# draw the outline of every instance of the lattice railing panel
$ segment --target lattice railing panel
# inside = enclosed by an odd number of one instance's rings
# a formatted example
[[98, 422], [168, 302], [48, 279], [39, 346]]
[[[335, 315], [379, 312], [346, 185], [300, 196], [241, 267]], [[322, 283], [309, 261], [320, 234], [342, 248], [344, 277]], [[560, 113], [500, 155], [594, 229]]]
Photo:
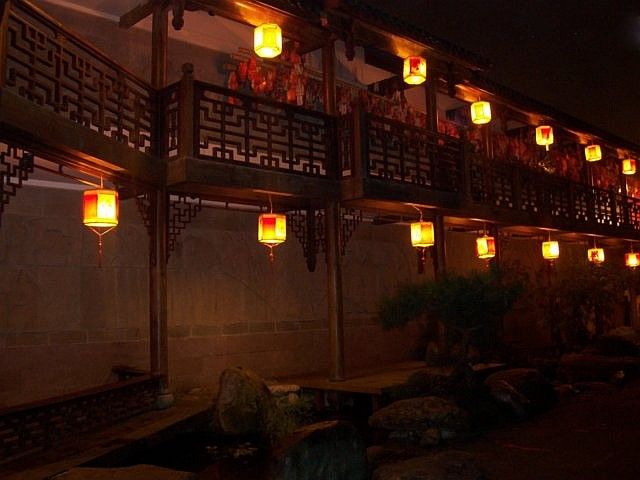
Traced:
[[67, 119], [140, 151], [149, 152], [151, 148], [155, 95], [150, 86], [130, 73], [38, 11], [21, 2], [17, 2], [12, 7], [8, 23], [7, 46], [6, 87], [18, 95]]
[[166, 152], [169, 159], [174, 158], [178, 156], [180, 144], [179, 127], [179, 110], [180, 106], [179, 99], [179, 92], [178, 83], [163, 91], [163, 114], [165, 125], [165, 130]]
[[243, 95], [211, 85], [195, 82], [196, 108], [195, 126], [197, 146], [195, 154], [198, 158], [288, 172], [316, 177], [326, 177], [328, 173], [327, 162], [331, 160], [334, 153], [332, 119], [323, 114], [288, 105]]
[[559, 179], [556, 182], [552, 181], [548, 181], [546, 187], [546, 198], [548, 213], [553, 217], [567, 220], [571, 220], [571, 211], [572, 207], [571, 202], [569, 186], [568, 181], [567, 183]]
[[542, 212], [544, 208], [544, 191], [540, 184], [535, 181], [536, 176], [525, 173], [521, 176], [521, 189], [520, 210], [533, 214], [538, 214]]
[[612, 194], [607, 190], [593, 189], [594, 201], [593, 205], [594, 213], [595, 222], [601, 225], [612, 226], [614, 225], [614, 216], [615, 208]]
[[391, 120], [367, 114], [366, 121], [367, 151], [368, 152], [367, 167], [369, 176], [396, 182], [408, 183], [439, 191], [456, 192], [462, 188], [462, 145], [457, 139]]

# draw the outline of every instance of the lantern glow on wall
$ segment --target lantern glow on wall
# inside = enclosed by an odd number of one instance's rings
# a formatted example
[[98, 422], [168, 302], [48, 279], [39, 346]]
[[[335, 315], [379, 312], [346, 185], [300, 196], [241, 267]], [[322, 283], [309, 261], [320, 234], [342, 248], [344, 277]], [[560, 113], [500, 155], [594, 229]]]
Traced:
[[99, 242], [99, 264], [101, 264], [103, 243], [101, 238], [111, 231], [118, 225], [119, 217], [119, 196], [116, 190], [102, 188], [101, 184], [101, 188], [83, 191], [83, 224], [98, 236]]
[[471, 104], [470, 111], [471, 115], [471, 119], [474, 124], [482, 125], [490, 122], [492, 118], [491, 113], [491, 107], [489, 102], [483, 101], [478, 101]]
[[476, 247], [477, 257], [480, 259], [490, 259], [495, 257], [496, 251], [496, 247], [495, 238], [491, 236], [487, 236], [486, 234], [476, 239]]
[[545, 260], [553, 261], [559, 257], [559, 242], [549, 240], [542, 243], [542, 255]]
[[550, 145], [554, 143], [554, 139], [553, 128], [547, 125], [543, 125], [536, 128], [536, 143], [541, 146], [545, 146], [546, 150], [548, 151]]
[[281, 28], [276, 23], [264, 23], [264, 24], [257, 26], [254, 31], [254, 50], [257, 55], [262, 58], [274, 58], [280, 55], [282, 52], [283, 41]]
[[258, 224], [258, 241], [269, 248], [269, 258], [272, 263], [274, 259], [273, 248], [283, 243], [286, 239], [286, 215], [282, 214], [267, 213], [259, 215]]
[[602, 153], [600, 145], [589, 145], [585, 147], [585, 155], [586, 161], [591, 162], [598, 161], [602, 159]]
[[421, 84], [426, 80], [427, 70], [427, 66], [426, 59], [420, 56], [409, 56], [404, 59], [403, 74], [404, 82], [410, 85], [417, 85]]
[[622, 160], [622, 170], [623, 174], [628, 175], [634, 175], [636, 172], [636, 160], [632, 158], [627, 158]]

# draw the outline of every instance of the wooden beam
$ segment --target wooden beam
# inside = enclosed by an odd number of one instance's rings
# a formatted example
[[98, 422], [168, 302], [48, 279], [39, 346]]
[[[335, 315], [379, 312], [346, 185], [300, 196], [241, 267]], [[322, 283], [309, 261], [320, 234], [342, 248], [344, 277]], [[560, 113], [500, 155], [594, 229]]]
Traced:
[[319, 26], [315, 26], [307, 20], [298, 18], [291, 14], [256, 1], [249, 0], [241, 2], [234, 1], [204, 0], [190, 0], [188, 4], [190, 8], [198, 8], [207, 12], [211, 15], [216, 15], [251, 26], [257, 26], [267, 21], [278, 23], [282, 29], [284, 37], [301, 43], [303, 53], [322, 47], [329, 38], [329, 32]]
[[145, 3], [140, 4], [121, 16], [119, 20], [119, 27], [125, 29], [131, 28], [132, 27], [147, 17], [153, 14], [157, 7], [165, 3], [164, 0], [149, 0]]
[[11, 0], [0, 0], [0, 87], [4, 86], [6, 81], [6, 65], [8, 30], [8, 23], [11, 6]]

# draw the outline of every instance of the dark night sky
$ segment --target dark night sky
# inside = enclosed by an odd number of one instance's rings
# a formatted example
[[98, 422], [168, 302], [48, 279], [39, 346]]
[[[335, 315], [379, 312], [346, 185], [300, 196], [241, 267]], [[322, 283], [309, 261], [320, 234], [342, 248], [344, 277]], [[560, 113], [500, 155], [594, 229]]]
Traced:
[[640, 144], [640, 1], [595, 0], [423, 0], [375, 0], [374, 4], [423, 28], [431, 33], [487, 57], [494, 64], [488, 75], [499, 82], [597, 126]]

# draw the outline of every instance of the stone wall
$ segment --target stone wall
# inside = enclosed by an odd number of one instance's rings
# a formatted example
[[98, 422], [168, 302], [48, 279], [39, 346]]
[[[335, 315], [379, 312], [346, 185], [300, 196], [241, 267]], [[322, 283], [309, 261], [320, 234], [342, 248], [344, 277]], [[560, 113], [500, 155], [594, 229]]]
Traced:
[[[122, 201], [121, 223], [115, 231], [105, 236], [103, 266], [97, 266], [97, 238], [81, 225], [81, 195], [79, 191], [25, 187], [13, 199], [3, 215], [0, 235], [0, 407], [40, 399], [98, 385], [114, 379], [110, 367], [121, 364], [148, 369], [148, 237], [133, 200]], [[266, 249], [256, 241], [256, 213], [222, 211], [206, 207], [182, 234], [169, 262], [169, 325], [171, 382], [178, 391], [200, 385], [213, 386], [221, 369], [237, 364], [253, 368], [265, 376], [284, 375], [322, 370], [328, 365], [328, 338], [326, 322], [326, 279], [323, 257], [319, 257], [317, 272], [307, 272], [301, 247], [293, 235], [276, 250], [276, 263], [270, 267]], [[414, 252], [409, 245], [405, 226], [373, 226], [365, 222], [354, 234], [344, 259], [345, 329], [347, 369], [412, 358], [418, 337], [415, 325], [402, 331], [384, 332], [374, 323], [377, 301], [401, 283], [417, 280]]]

